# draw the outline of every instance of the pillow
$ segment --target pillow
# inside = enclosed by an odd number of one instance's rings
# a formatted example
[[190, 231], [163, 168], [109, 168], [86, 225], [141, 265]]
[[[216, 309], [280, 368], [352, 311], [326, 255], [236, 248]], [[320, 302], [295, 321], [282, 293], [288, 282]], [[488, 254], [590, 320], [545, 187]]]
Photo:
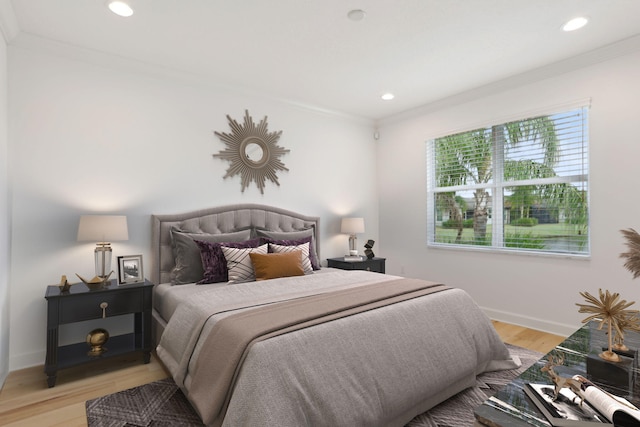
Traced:
[[206, 284], [224, 282], [228, 282], [228, 272], [227, 263], [221, 248], [223, 246], [233, 248], [245, 248], [258, 247], [260, 243], [260, 239], [254, 239], [248, 240], [241, 242], [236, 242], [214, 243], [202, 241], [196, 239], [195, 242], [200, 249], [201, 260], [204, 272], [202, 279], [196, 284]]
[[265, 244], [255, 248], [232, 248], [221, 246], [225, 258], [227, 263], [229, 283], [236, 283], [256, 280], [255, 279], [255, 274], [249, 253], [253, 253], [266, 254], [268, 248], [267, 244]]
[[263, 243], [271, 243], [283, 245], [299, 245], [307, 242], [310, 243], [310, 250], [309, 257], [313, 270], [320, 270], [320, 266], [315, 249], [314, 229], [312, 228], [290, 232], [280, 232], [263, 230], [257, 229], [256, 232], [258, 236], [263, 238]]
[[250, 258], [255, 272], [255, 276], [256, 280], [264, 280], [282, 277], [301, 276], [305, 274], [301, 264], [301, 249], [290, 251], [289, 252], [261, 254], [259, 253], [249, 253]]
[[305, 274], [313, 273], [313, 269], [309, 257], [309, 251], [310, 243], [305, 243], [301, 245], [296, 245], [286, 246], [275, 244], [269, 244], [269, 251], [275, 253], [280, 253], [299, 252], [301, 260], [301, 266], [303, 269]]
[[172, 283], [177, 284], [194, 283], [200, 281], [203, 277], [204, 272], [201, 258], [200, 249], [193, 240], [196, 239], [209, 242], [233, 242], [244, 241], [250, 239], [251, 230], [245, 230], [237, 232], [216, 234], [194, 233], [187, 233], [175, 227], [171, 227], [171, 234], [172, 245], [175, 262], [175, 266], [171, 272]]

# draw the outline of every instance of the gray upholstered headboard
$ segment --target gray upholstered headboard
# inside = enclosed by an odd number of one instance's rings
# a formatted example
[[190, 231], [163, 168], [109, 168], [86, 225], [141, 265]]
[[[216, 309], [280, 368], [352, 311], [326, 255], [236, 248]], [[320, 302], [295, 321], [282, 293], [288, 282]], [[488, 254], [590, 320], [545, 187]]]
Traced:
[[313, 217], [274, 207], [256, 204], [237, 204], [206, 209], [179, 214], [152, 215], [152, 258], [150, 280], [156, 284], [170, 282], [170, 274], [175, 265], [171, 242], [171, 227], [175, 226], [187, 232], [215, 234], [232, 232], [241, 229], [252, 227], [273, 231], [289, 232], [313, 227], [316, 254], [320, 261], [319, 228], [319, 217]]

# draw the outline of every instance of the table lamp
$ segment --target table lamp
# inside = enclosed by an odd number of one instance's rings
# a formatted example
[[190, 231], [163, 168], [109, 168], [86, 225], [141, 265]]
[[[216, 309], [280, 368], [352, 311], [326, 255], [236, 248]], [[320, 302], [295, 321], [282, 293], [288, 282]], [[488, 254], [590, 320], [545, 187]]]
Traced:
[[93, 241], [98, 243], [94, 251], [95, 259], [95, 267], [96, 277], [104, 278], [111, 273], [111, 268], [112, 250], [110, 244], [111, 241], [123, 241], [128, 240], [128, 232], [126, 215], [81, 215], [78, 228], [77, 241]]
[[365, 232], [364, 223], [364, 219], [357, 217], [351, 217], [349, 218], [343, 218], [341, 224], [341, 232], [345, 234], [349, 234], [349, 255], [354, 256], [359, 254], [356, 248], [356, 240], [357, 242], [356, 234]]

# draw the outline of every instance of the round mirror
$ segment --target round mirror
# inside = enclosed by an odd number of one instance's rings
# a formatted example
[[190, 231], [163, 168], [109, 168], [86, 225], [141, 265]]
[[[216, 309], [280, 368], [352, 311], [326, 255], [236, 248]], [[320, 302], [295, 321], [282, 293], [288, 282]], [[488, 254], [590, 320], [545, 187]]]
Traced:
[[239, 148], [240, 154], [242, 155], [243, 161], [249, 168], [260, 169], [267, 163], [270, 156], [268, 146], [263, 139], [253, 136], [251, 136], [242, 141]]
[[250, 141], [245, 145], [244, 150], [245, 155], [247, 160], [256, 164], [262, 163], [265, 153], [261, 145], [254, 141]]

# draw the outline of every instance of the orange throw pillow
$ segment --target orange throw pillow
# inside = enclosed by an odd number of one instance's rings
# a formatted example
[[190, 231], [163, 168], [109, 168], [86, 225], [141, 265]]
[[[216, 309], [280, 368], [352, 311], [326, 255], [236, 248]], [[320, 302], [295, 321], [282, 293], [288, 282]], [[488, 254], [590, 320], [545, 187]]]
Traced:
[[255, 273], [256, 280], [263, 280], [284, 277], [299, 276], [304, 275], [304, 270], [302, 266], [300, 250], [283, 253], [269, 253], [265, 254], [253, 253], [249, 253]]

